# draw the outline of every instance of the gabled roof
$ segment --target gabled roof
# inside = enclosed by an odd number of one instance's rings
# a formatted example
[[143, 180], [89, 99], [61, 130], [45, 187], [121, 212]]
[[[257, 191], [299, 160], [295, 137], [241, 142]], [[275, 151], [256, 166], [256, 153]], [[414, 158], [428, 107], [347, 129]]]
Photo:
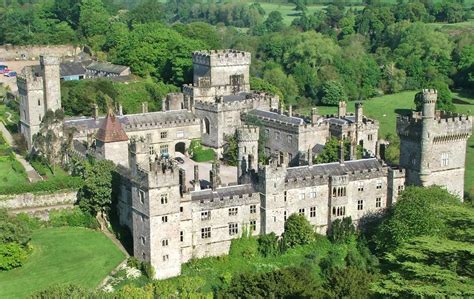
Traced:
[[128, 69], [128, 67], [126, 66], [113, 64], [106, 62], [100, 62], [94, 61], [87, 65], [85, 69], [97, 71], [102, 71], [108, 73], [112, 73], [119, 74]]
[[84, 67], [82, 62], [64, 62], [60, 64], [60, 75], [61, 77], [70, 76], [85, 75], [86, 71], [85, 67]]
[[105, 143], [114, 142], [124, 141], [128, 141], [128, 137], [123, 128], [118, 118], [116, 118], [112, 111], [109, 111], [108, 115], [103, 121], [96, 135], [96, 139], [101, 141]]

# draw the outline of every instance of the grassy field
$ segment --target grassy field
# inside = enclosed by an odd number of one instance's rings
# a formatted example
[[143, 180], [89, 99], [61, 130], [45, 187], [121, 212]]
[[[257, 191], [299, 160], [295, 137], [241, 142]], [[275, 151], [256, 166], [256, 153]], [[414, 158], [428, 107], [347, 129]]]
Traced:
[[[364, 102], [364, 114], [372, 118], [377, 119], [380, 123], [379, 137], [384, 138], [388, 133], [396, 134], [396, 118], [398, 114], [404, 114], [409, 113], [414, 107], [413, 99], [416, 92], [412, 91], [407, 91], [400, 93], [373, 98]], [[468, 140], [468, 145], [466, 161], [465, 190], [474, 194], [474, 135]], [[474, 115], [474, 96], [457, 94], [456, 92], [453, 96], [461, 101], [455, 101], [456, 112], [467, 114]], [[318, 108], [321, 115], [337, 113], [337, 107], [320, 106]], [[348, 103], [348, 112], [354, 112], [354, 102]], [[309, 109], [303, 109], [297, 111], [305, 114], [309, 113]]]
[[64, 227], [60, 228], [52, 228], [40, 229], [34, 232], [32, 240], [33, 251], [26, 262], [22, 267], [6, 272], [0, 272], [0, 298], [24, 298], [33, 292], [55, 284], [64, 283], [74, 283], [89, 288], [94, 288], [100, 283], [102, 279], [124, 259], [124, 255], [103, 233], [82, 228]]

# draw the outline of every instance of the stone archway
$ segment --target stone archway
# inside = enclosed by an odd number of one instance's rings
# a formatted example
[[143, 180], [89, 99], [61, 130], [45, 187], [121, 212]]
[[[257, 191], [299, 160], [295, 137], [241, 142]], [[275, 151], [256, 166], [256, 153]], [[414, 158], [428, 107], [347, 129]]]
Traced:
[[175, 152], [179, 152], [183, 154], [184, 156], [186, 153], [186, 146], [184, 142], [179, 142], [175, 144]]

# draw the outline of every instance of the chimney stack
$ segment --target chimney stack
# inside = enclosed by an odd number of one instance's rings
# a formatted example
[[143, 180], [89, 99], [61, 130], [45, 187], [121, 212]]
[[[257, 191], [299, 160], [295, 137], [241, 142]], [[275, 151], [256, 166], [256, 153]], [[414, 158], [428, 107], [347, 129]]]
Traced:
[[148, 113], [148, 103], [146, 102], [142, 102], [142, 113]]
[[341, 118], [346, 116], [346, 102], [342, 101], [339, 101], [338, 108], [338, 117]]
[[311, 110], [311, 122], [312, 124], [316, 124], [318, 120], [319, 116], [318, 113], [318, 109], [317, 107], [313, 107]]
[[118, 106], [118, 114], [119, 116], [123, 116], [123, 108], [122, 104], [119, 103]]
[[288, 116], [291, 117], [292, 117], [292, 113], [293, 115], [292, 110], [292, 105], [289, 105], [288, 110]]
[[199, 167], [198, 165], [194, 165], [194, 191], [199, 191], [200, 189], [199, 171]]
[[339, 162], [342, 166], [344, 163], [344, 141], [342, 140], [340, 141], [339, 152]]
[[357, 102], [356, 104], [355, 102], [355, 121], [357, 124], [361, 124], [363, 119], [363, 104], [361, 102]]

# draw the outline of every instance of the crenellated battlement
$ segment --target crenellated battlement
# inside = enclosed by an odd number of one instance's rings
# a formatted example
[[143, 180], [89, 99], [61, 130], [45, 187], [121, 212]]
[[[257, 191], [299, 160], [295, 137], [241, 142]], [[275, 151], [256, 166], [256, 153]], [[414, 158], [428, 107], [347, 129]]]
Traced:
[[[472, 118], [471, 116], [452, 113], [448, 113], [437, 111], [437, 115], [431, 124], [431, 136], [437, 140], [452, 140], [469, 138], [472, 130]], [[412, 116], [398, 116], [396, 124], [397, 132], [400, 136], [417, 138], [421, 135], [423, 127], [423, 120], [421, 112], [413, 112]]]
[[259, 139], [259, 127], [255, 126], [247, 125], [240, 127], [237, 130], [237, 137], [239, 142], [252, 141], [258, 141]]
[[17, 83], [18, 85], [22, 85], [22, 87], [19, 86], [20, 89], [35, 90], [39, 90], [37, 89], [43, 90], [44, 85], [43, 81], [43, 77], [39, 74], [35, 72], [35, 71], [32, 66], [27, 66], [18, 74], [17, 79]]
[[40, 63], [43, 65], [59, 65], [61, 61], [60, 57], [55, 56], [51, 56], [41, 55], [40, 58]]
[[271, 107], [277, 105], [274, 103], [279, 101], [278, 97], [271, 94], [261, 92], [257, 93], [247, 94], [245, 98], [241, 100], [230, 101], [226, 102], [223, 97], [215, 98], [215, 102], [205, 101], [195, 101], [195, 108], [198, 109], [217, 112], [221, 111], [232, 110], [250, 109], [254, 108], [263, 107]]
[[221, 66], [244, 65], [251, 65], [251, 53], [232, 49], [224, 49], [222, 50], [213, 50], [209, 51], [205, 50], [193, 52], [192, 57], [193, 64], [198, 64], [208, 66]]
[[422, 90], [423, 96], [423, 102], [426, 103], [436, 103], [438, 94], [436, 89], [424, 89]]

